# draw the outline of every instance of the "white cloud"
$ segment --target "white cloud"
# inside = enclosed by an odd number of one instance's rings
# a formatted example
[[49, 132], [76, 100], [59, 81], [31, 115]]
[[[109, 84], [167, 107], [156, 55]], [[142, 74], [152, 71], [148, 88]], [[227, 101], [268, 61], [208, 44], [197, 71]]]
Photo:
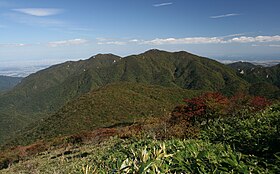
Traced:
[[23, 47], [28, 45], [29, 44], [17, 43], [0, 43], [0, 47]]
[[230, 38], [234, 37], [241, 36], [245, 35], [245, 33], [238, 33], [236, 34], [232, 34], [219, 37], [222, 38]]
[[[158, 45], [171, 44], [205, 44], [230, 43], [252, 43], [271, 42], [280, 42], [280, 37], [279, 35], [271, 36], [263, 36], [249, 37], [243, 36], [239, 37], [235, 37], [233, 36], [238, 36], [243, 34], [233, 34], [235, 35], [231, 35], [219, 37], [198, 37], [178, 38], [159, 38], [151, 40], [141, 41], [137, 42], [140, 44]], [[254, 46], [256, 46], [256, 44], [251, 45]]]
[[164, 2], [166, 3], [155, 4], [152, 6], [157, 7], [166, 6], [174, 4], [171, 2]]
[[44, 18], [40, 18], [36, 16], [28, 15], [24, 15], [16, 13], [5, 13], [4, 16], [15, 22], [27, 25], [35, 26], [50, 27], [63, 27], [67, 24], [63, 21], [57, 20], [58, 19]]
[[158, 38], [153, 40], [147, 41], [142, 42], [142, 44], [160, 45], [167, 44], [202, 44], [217, 43], [221, 43], [224, 41], [221, 38], [217, 37], [192, 37], [188, 38], [172, 38], [160, 39]]
[[99, 42], [96, 44], [101, 45], [126, 45], [127, 43], [128, 42], [118, 41], [110, 41], [106, 42]]
[[103, 38], [96, 38], [97, 42], [98, 40], [97, 44], [100, 45], [125, 45], [129, 42], [131, 42], [124, 39], [119, 39]]
[[256, 41], [259, 42], [273, 42], [280, 41], [280, 36], [278, 35], [274, 35], [276, 36], [259, 36], [255, 37]]
[[229, 13], [231, 14], [226, 14], [215, 16], [210, 16], [210, 18], [215, 19], [219, 18], [223, 18], [227, 17], [238, 16], [242, 14], [233, 13]]
[[271, 36], [258, 36], [252, 37], [244, 36], [243, 37], [244, 33], [239, 33], [237, 34], [233, 34], [224, 36], [208, 37], [196, 37], [174, 38], [158, 38], [150, 40], [134, 39], [116, 39], [100, 38], [96, 38], [98, 46], [99, 45], [126, 45], [130, 44], [147, 45], [164, 45], [195, 44], [219, 44], [240, 43], [252, 43], [252, 46], [260, 46], [256, 43], [271, 42], [280, 42], [280, 37], [279, 35]]
[[15, 11], [23, 13], [29, 15], [41, 17], [48, 16], [56, 15], [62, 12], [63, 11], [62, 9], [50, 8], [22, 8], [20, 9], [13, 9], [13, 11]]
[[236, 37], [229, 40], [227, 42], [245, 43], [256, 42], [276, 42], [280, 41], [280, 36], [278, 35], [274, 35], [276, 36], [264, 36], [248, 37], [244, 36], [240, 37]]
[[255, 42], [255, 38], [253, 37], [249, 37], [244, 36], [240, 37], [236, 37], [229, 40], [228, 42], [235, 42], [242, 43]]
[[51, 47], [67, 46], [74, 45], [80, 45], [84, 44], [88, 42], [88, 40], [82, 39], [71, 39], [73, 40], [69, 40], [59, 41], [49, 42], [47, 45]]
[[133, 42], [136, 43], [140, 41], [137, 39], [131, 39], [133, 40], [129, 40], [129, 42]]

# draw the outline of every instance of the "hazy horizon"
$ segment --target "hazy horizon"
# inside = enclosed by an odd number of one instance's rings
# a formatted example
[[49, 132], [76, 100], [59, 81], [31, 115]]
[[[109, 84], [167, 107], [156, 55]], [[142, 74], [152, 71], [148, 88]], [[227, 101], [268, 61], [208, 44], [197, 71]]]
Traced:
[[[2, 62], [2, 64], [0, 64], [0, 75], [6, 76], [17, 77], [25, 77], [40, 70], [42, 70], [51, 66], [54, 65], [66, 62], [67, 61], [72, 61], [85, 60], [91, 57], [90, 55], [89, 57], [81, 58], [74, 58], [62, 59], [64, 58], [58, 59], [48, 59], [30, 60], [26, 60], [22, 62], [18, 63], [20, 62], [13, 60]], [[280, 63], [280, 59], [246, 59], [246, 57], [242, 58], [236, 58], [230, 59], [224, 58], [209, 58], [224, 64], [227, 64], [241, 61], [244, 62], [248, 62], [259, 65], [266, 66], [272, 66]], [[129, 56], [130, 55], [121, 56], [123, 55], [117, 55], [123, 57]], [[114, 54], [112, 53], [103, 53], [106, 54]], [[91, 56], [95, 56], [97, 54], [95, 54]], [[144, 52], [139, 52], [141, 53], [136, 53], [139, 54]], [[104, 54], [102, 53], [96, 53], [99, 54]], [[135, 54], [130, 54], [133, 55]]]

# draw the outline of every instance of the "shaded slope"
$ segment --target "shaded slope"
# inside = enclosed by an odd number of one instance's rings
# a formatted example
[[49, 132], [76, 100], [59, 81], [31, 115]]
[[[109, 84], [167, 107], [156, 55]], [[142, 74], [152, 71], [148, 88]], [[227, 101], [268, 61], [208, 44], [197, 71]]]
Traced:
[[229, 64], [228, 66], [232, 68], [236, 71], [238, 75], [250, 83], [256, 83], [265, 82], [270, 83], [274, 85], [279, 87], [280, 85], [280, 64], [270, 67], [265, 67], [254, 65], [250, 63], [246, 62], [236, 62], [238, 63]]
[[251, 84], [249, 90], [251, 94], [265, 96], [271, 98], [280, 98], [280, 64], [270, 67], [265, 67], [253, 65], [249, 63], [243, 62], [239, 62], [237, 63], [227, 65], [235, 69], [238, 76], [239, 76]]
[[62, 64], [56, 65], [31, 75], [21, 81], [23, 82], [16, 86], [14, 90], [10, 92], [6, 95], [0, 98], [0, 105], [5, 99], [4, 103], [13, 103], [18, 110], [37, 112], [39, 111], [50, 112], [57, 109], [67, 101], [72, 98], [80, 94], [87, 92], [91, 89], [90, 79], [89, 75], [87, 71], [90, 69], [103, 68], [110, 65], [115, 60], [119, 59], [120, 57], [108, 54], [109, 55], [98, 55], [87, 60], [74, 62], [67, 62]]
[[141, 118], [150, 117], [158, 117], [169, 113], [177, 104], [181, 102], [184, 97], [192, 97], [202, 92], [186, 90], [179, 88], [172, 88], [139, 84], [131, 83], [119, 83], [117, 84], [112, 84], [90, 92], [83, 95], [67, 104], [55, 114], [31, 125], [21, 134], [16, 139], [16, 144], [23, 144], [32, 142], [38, 139], [44, 139], [64, 135], [74, 134], [83, 131], [88, 131], [102, 127], [110, 127], [125, 124], [123, 125], [130, 124]]
[[256, 68], [261, 67], [262, 67], [262, 66], [251, 64], [253, 63], [240, 61], [239, 62], [235, 62], [235, 63], [228, 64], [228, 66], [240, 72], [240, 71], [244, 70], [245, 71], [249, 71]]
[[49, 114], [53, 113], [63, 106], [67, 102], [78, 96], [91, 90], [92, 84], [90, 83], [91, 77], [88, 73], [88, 70], [91, 69], [108, 66], [115, 60], [119, 60], [120, 57], [109, 54], [107, 55], [96, 55], [96, 56], [84, 61], [68, 62], [62, 64], [56, 65], [31, 75], [26, 78], [12, 90], [0, 97], [0, 145], [5, 137], [9, 137], [11, 132], [17, 131], [23, 128], [32, 122], [45, 117]]

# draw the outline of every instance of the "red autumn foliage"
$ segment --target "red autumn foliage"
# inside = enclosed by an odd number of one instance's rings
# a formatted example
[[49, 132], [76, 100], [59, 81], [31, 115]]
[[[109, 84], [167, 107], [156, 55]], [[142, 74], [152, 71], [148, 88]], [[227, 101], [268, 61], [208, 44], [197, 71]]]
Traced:
[[184, 99], [185, 104], [176, 107], [173, 111], [171, 115], [170, 123], [176, 123], [184, 121], [188, 124], [192, 124], [197, 121], [201, 122], [204, 121], [209, 122], [209, 120], [224, 116], [237, 116], [242, 115], [243, 111], [251, 112], [255, 112], [264, 109], [272, 103], [264, 97], [257, 97], [259, 96], [254, 97], [243, 93], [238, 93], [232, 97], [230, 99], [217, 92], [214, 93], [206, 93], [200, 96], [190, 99]]
[[232, 113], [232, 115], [237, 115], [235, 114], [242, 110], [248, 109], [250, 107], [250, 103], [249, 105], [251, 98], [252, 97], [244, 93], [236, 93], [235, 95], [230, 98], [229, 109], [228, 113]]
[[207, 123], [212, 116], [217, 115], [221, 115], [226, 113], [226, 110], [229, 100], [221, 94], [219, 93], [206, 93], [202, 95], [201, 96], [190, 99], [184, 99], [185, 105], [178, 106], [174, 109], [172, 113], [171, 122], [176, 122], [184, 120], [185, 121], [191, 121], [193, 124], [197, 119], [202, 120], [207, 120]]
[[205, 97], [205, 101], [207, 108], [207, 114], [217, 114], [222, 115], [226, 113], [229, 102], [228, 98], [219, 93], [207, 93], [202, 96], [204, 99]]
[[264, 97], [258, 96], [252, 96], [242, 93], [237, 93], [237, 94], [232, 97], [231, 96], [228, 113], [232, 115], [236, 115], [241, 114], [239, 113], [246, 110], [249, 112], [254, 112], [259, 111], [264, 109], [268, 106], [272, 104], [269, 100]]
[[256, 96], [252, 98], [250, 102], [250, 104], [254, 109], [254, 111], [258, 111], [263, 109], [272, 104], [271, 103], [268, 99], [267, 99], [264, 97]]

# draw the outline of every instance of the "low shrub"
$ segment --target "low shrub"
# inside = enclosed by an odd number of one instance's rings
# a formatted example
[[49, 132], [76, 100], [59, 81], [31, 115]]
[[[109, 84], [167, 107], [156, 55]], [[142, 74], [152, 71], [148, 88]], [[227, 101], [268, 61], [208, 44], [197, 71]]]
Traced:
[[150, 139], [127, 139], [129, 140], [121, 141], [117, 140], [112, 146], [105, 151], [94, 158], [92, 164], [88, 167], [88, 164], [82, 168], [93, 168], [97, 173], [167, 173], [220, 173], [224, 172], [229, 173], [262, 173], [267, 170], [258, 166], [259, 161], [257, 157], [244, 155], [238, 152], [236, 152], [229, 146], [221, 144], [213, 144], [206, 141], [194, 140], [182, 140], [176, 139], [163, 141], [159, 141]]
[[279, 129], [280, 121], [280, 105], [276, 104], [261, 112], [253, 115], [248, 116], [244, 118], [235, 117], [231, 117], [219, 119], [215, 121], [211, 124], [205, 126], [201, 128], [201, 138], [215, 143], [225, 143], [230, 145], [234, 147], [239, 151], [245, 154], [251, 155], [255, 155], [266, 159], [269, 163], [272, 162], [273, 164], [276, 159], [275, 155], [280, 152], [280, 133]]

